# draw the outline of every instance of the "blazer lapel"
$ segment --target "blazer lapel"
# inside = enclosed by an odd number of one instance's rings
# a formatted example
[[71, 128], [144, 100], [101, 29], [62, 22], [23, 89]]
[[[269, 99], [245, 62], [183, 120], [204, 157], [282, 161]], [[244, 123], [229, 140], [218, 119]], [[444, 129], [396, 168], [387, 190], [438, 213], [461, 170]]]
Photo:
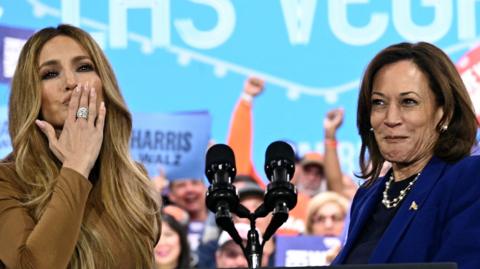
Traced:
[[399, 240], [407, 229], [410, 223], [416, 215], [417, 210], [409, 210], [413, 203], [421, 210], [424, 202], [440, 177], [446, 165], [446, 163], [435, 157], [433, 158], [423, 170], [417, 181], [413, 186], [409, 194], [405, 198], [399, 209], [378, 243], [368, 262], [371, 263], [383, 263], [387, 262], [394, 249]]

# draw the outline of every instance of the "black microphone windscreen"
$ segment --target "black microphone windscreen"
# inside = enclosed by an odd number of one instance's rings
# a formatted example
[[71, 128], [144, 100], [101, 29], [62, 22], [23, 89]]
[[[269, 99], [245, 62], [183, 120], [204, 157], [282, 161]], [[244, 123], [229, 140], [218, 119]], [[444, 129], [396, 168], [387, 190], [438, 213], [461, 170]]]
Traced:
[[281, 141], [276, 141], [272, 143], [267, 147], [265, 158], [265, 163], [267, 164], [274, 160], [287, 160], [293, 164], [295, 160], [295, 156], [294, 152], [292, 148], [288, 143]]
[[220, 164], [227, 163], [229, 164], [233, 167], [235, 167], [235, 159], [234, 154], [232, 150], [228, 145], [222, 144], [216, 144], [211, 147], [208, 150], [206, 154], [206, 167], [209, 167], [214, 164]]

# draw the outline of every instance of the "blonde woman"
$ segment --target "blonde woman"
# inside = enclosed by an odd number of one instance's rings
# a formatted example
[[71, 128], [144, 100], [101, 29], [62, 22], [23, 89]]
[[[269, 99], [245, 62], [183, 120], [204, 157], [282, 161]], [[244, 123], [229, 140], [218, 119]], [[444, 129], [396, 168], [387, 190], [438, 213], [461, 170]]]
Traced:
[[[307, 208], [307, 214], [305, 234], [310, 235], [328, 237], [340, 237], [345, 229], [345, 219], [349, 209], [350, 203], [344, 196], [335, 192], [327, 191], [326, 192], [322, 192], [314, 196], [309, 202]], [[331, 263], [340, 251], [341, 247], [341, 242], [339, 241], [329, 248], [325, 255], [325, 261], [318, 261], [323, 263], [325, 266]]]
[[9, 104], [9, 131], [14, 151], [0, 165], [0, 268], [152, 268], [154, 264], [153, 250], [160, 234], [159, 206], [148, 179], [143, 171], [130, 157], [129, 146], [132, 124], [131, 116], [122, 97], [114, 74], [105, 56], [99, 47], [87, 33], [78, 28], [66, 25], [61, 25], [56, 28], [45, 28], [33, 35], [23, 47], [12, 82]]
[[326, 191], [328, 192], [323, 192], [316, 195], [309, 201], [307, 208], [307, 213], [306, 234], [310, 235], [329, 236], [337, 237], [341, 235], [345, 227], [345, 218], [349, 209], [349, 201], [343, 196], [335, 192]]

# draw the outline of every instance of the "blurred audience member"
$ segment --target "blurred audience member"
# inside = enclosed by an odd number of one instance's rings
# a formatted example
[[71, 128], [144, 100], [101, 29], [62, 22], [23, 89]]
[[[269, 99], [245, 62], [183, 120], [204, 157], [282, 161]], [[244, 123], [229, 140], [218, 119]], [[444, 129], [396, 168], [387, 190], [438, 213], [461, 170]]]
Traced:
[[204, 229], [208, 214], [208, 212], [205, 201], [207, 188], [201, 179], [196, 179], [186, 178], [184, 179], [176, 179], [170, 182], [169, 187], [169, 193], [168, 195], [170, 202], [187, 211], [190, 220], [188, 227], [188, 239], [192, 252], [191, 254], [194, 266], [198, 261], [197, 248], [198, 248]]
[[[217, 268], [236, 268], [240, 267], [247, 268], [248, 264], [241, 247], [235, 243], [227, 232], [223, 231], [220, 236], [218, 240], [218, 248], [215, 254]], [[247, 240], [248, 236], [248, 232], [250, 228], [250, 225], [243, 223], [236, 223], [235, 227], [243, 241], [245, 247]]]
[[208, 213], [205, 201], [207, 187], [201, 179], [196, 179], [186, 178], [184, 179], [176, 179], [170, 182], [169, 187], [169, 198], [172, 203], [182, 208], [188, 212], [191, 221], [205, 222]]
[[311, 199], [307, 208], [307, 215], [306, 234], [313, 235], [326, 236], [339, 237], [342, 233], [345, 227], [345, 221], [349, 208], [349, 200], [335, 192], [327, 191], [318, 194]]
[[321, 154], [314, 152], [309, 152], [304, 155], [300, 162], [301, 176], [297, 177], [296, 186], [298, 191], [311, 197], [312, 197], [316, 194], [327, 190], [327, 183], [325, 179], [324, 164], [323, 156]]
[[165, 212], [162, 216], [162, 230], [160, 239], [154, 250], [155, 254], [155, 269], [179, 269], [190, 268], [190, 249], [187, 238], [186, 231], [186, 226], [184, 226], [175, 218], [181, 217], [181, 213], [178, 212], [179, 208], [174, 209], [169, 207], [168, 211], [174, 212], [178, 216], [175, 217]]
[[315, 195], [310, 201], [307, 208], [307, 217], [306, 234], [327, 237], [335, 237], [339, 238], [338, 244], [335, 245], [328, 250], [325, 256], [325, 263], [326, 265], [331, 263], [341, 250], [341, 238], [344, 233], [345, 228], [349, 226], [346, 222], [346, 217], [349, 210], [350, 201], [343, 196], [335, 192], [327, 191]]
[[262, 93], [264, 89], [264, 82], [261, 78], [251, 77], [245, 81], [242, 93], [238, 102], [232, 114], [230, 129], [227, 141], [227, 143], [233, 150], [235, 155], [237, 172], [238, 175], [247, 175], [254, 179], [262, 188], [265, 184], [254, 168], [252, 158], [253, 130], [252, 104], [255, 97]]

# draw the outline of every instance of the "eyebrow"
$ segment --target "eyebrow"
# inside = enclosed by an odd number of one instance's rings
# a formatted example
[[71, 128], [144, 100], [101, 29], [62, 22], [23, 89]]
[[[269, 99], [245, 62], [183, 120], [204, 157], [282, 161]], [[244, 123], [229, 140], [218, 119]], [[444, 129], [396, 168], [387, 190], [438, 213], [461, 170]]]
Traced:
[[[401, 91], [400, 96], [405, 96], [411, 94], [415, 94], [413, 95], [421, 96], [416, 92], [412, 91], [408, 91], [406, 92], [402, 92]], [[372, 93], [372, 97], [374, 95], [379, 95], [383, 97], [386, 95], [382, 93], [377, 91], [373, 91]]]
[[[54, 59], [43, 62], [39, 67], [39, 69], [40, 69], [45, 66], [52, 66], [57, 65], [59, 61], [55, 59]], [[81, 55], [74, 57], [72, 60], [72, 62], [78, 62], [83, 60], [86, 59], [90, 60], [90, 57], [86, 55]]]

